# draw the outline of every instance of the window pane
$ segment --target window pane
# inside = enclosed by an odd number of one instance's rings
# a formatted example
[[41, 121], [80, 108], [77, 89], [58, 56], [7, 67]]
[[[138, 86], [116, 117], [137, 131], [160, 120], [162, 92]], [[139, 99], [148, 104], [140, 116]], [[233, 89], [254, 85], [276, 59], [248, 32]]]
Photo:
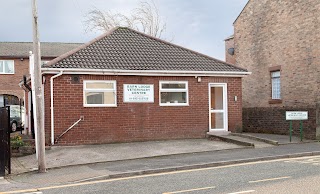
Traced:
[[211, 129], [224, 129], [224, 120], [223, 116], [224, 116], [223, 114], [225, 113], [211, 113]]
[[115, 97], [114, 92], [104, 92], [104, 104], [115, 104]]
[[115, 97], [114, 92], [87, 92], [85, 93], [86, 99], [86, 104], [115, 104]]
[[86, 104], [103, 104], [103, 92], [98, 93], [96, 92], [86, 92]]
[[3, 67], [3, 63], [5, 62], [1, 61], [0, 62], [0, 73], [4, 73]]
[[272, 78], [279, 77], [280, 77], [280, 71], [275, 71], [277, 72], [271, 72], [271, 76]]
[[216, 110], [222, 110], [224, 109], [223, 104], [223, 87], [211, 87], [211, 109]]
[[161, 103], [187, 103], [186, 96], [186, 92], [161, 92]]
[[4, 61], [4, 73], [14, 73], [14, 65], [13, 61]]
[[111, 83], [105, 83], [101, 82], [97, 82], [95, 83], [86, 83], [86, 88], [89, 89], [111, 89], [115, 88], [112, 86], [115, 84]]
[[162, 88], [165, 89], [186, 89], [186, 84], [182, 83], [181, 84], [171, 83], [162, 83]]
[[280, 78], [272, 78], [272, 99], [281, 99], [281, 89]]

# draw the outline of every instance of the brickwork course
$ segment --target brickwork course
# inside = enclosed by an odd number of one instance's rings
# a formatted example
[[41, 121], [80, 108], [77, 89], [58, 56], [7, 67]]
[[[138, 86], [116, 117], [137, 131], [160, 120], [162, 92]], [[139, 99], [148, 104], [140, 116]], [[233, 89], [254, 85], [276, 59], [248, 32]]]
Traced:
[[[316, 116], [316, 105], [320, 100], [320, 87], [319, 89], [320, 78], [319, 74], [320, 68], [320, 1], [314, 0], [296, 0], [292, 1], [270, 0], [250, 0], [234, 23], [234, 40], [230, 40], [226, 41], [226, 49], [234, 42], [236, 60], [235, 64], [251, 71], [253, 75], [246, 77], [243, 82], [244, 129], [251, 131], [268, 130], [273, 133], [288, 133], [288, 122], [284, 121], [284, 110], [309, 110], [310, 118], [308, 122], [314, 123], [307, 126], [308, 135], [313, 138], [320, 137], [318, 131], [316, 135], [316, 120], [320, 118]], [[275, 68], [281, 69], [281, 100], [277, 101], [271, 100], [271, 82], [270, 71]], [[281, 121], [276, 122], [275, 115], [281, 116]], [[227, 62], [232, 62], [228, 57]], [[248, 115], [252, 115], [249, 119]]]

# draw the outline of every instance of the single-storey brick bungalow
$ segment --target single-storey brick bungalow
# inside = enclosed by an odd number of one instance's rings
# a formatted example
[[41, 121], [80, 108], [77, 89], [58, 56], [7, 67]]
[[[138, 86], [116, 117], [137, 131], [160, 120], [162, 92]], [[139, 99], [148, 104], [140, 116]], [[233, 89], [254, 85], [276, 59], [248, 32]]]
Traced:
[[207, 132], [223, 133], [229, 131], [233, 132], [242, 127], [242, 77], [251, 73], [246, 70], [210, 57], [127, 28], [119, 27], [49, 62], [42, 67], [44, 79], [45, 122], [46, 140], [48, 144], [71, 145], [156, 140], [190, 138], [204, 138]]

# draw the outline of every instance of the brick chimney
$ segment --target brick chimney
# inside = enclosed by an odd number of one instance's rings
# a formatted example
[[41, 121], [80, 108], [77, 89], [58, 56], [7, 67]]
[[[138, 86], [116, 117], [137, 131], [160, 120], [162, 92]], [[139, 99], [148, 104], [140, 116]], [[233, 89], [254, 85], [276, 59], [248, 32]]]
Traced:
[[226, 62], [231, 64], [235, 64], [236, 62], [234, 43], [234, 37], [233, 35], [231, 36], [226, 39], [225, 40], [225, 58]]

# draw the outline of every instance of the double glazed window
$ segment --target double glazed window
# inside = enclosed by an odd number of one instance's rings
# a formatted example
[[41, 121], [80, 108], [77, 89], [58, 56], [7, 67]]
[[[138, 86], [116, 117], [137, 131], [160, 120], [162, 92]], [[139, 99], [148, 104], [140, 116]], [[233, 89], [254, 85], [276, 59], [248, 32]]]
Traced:
[[84, 81], [84, 106], [89, 107], [116, 107], [117, 105], [116, 90], [116, 81]]
[[275, 72], [271, 72], [271, 76], [272, 88], [272, 99], [281, 99], [281, 88], [280, 75], [280, 71], [273, 71]]
[[160, 106], [173, 106], [188, 105], [188, 82], [165, 81], [160, 81], [159, 85], [160, 101]]
[[0, 74], [14, 74], [14, 61], [12, 60], [0, 60]]

